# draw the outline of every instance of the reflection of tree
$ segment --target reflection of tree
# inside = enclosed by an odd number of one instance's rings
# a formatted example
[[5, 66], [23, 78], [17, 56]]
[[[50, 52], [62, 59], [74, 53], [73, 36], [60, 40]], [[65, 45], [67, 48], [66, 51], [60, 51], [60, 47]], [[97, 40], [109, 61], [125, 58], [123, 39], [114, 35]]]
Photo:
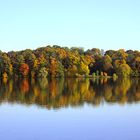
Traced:
[[106, 85], [104, 89], [104, 97], [106, 101], [110, 101], [113, 95], [112, 96], [113, 92], [112, 89], [113, 91], [113, 87], [109, 86], [111, 85]]
[[127, 91], [130, 89], [131, 83], [129, 82], [131, 82], [129, 78], [125, 78], [118, 80], [118, 81], [117, 85], [118, 84], [115, 88], [115, 93], [118, 94], [126, 95]]
[[45, 79], [40, 79], [36, 81], [35, 79], [27, 80], [29, 79], [23, 79], [22, 81], [18, 81], [8, 80], [6, 84], [3, 80], [0, 84], [0, 102], [6, 102], [4, 101], [12, 102], [16, 102], [24, 104], [36, 104], [40, 106], [45, 106], [48, 108], [54, 107], [52, 108], [65, 107], [70, 105], [72, 106], [83, 105], [81, 104], [87, 103], [95, 105], [100, 105], [102, 102], [115, 103], [115, 102], [123, 104], [126, 103], [131, 103], [136, 101], [140, 101], [140, 80], [138, 79], [120, 79], [115, 82], [111, 81], [113, 80], [104, 81], [104, 79], [98, 79], [98, 81], [94, 80], [96, 79], [91, 80], [83, 78], [72, 79], [54, 79], [52, 78], [51, 80]]
[[29, 89], [29, 83], [28, 79], [23, 79], [21, 83], [20, 84], [20, 88], [21, 92], [26, 93], [28, 93]]
[[44, 78], [39, 78], [38, 81], [39, 84], [41, 89], [44, 90], [48, 87], [48, 79]]

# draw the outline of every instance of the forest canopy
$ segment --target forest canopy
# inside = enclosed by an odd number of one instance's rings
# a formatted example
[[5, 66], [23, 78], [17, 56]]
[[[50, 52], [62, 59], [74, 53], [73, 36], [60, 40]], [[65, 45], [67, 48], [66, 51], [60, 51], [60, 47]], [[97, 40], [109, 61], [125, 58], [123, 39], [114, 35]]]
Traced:
[[140, 52], [138, 51], [129, 50], [125, 51], [124, 49], [116, 50], [118, 51], [112, 50], [108, 50], [104, 52], [105, 51], [95, 48], [89, 49], [85, 51], [84, 50], [83, 48], [72, 47], [72, 48], [65, 47], [61, 47], [56, 45], [52, 46], [48, 46], [39, 48], [35, 50], [33, 50], [27, 49], [22, 51], [18, 51], [4, 52], [0, 51], [0, 77], [6, 78], [11, 77], [39, 77], [43, 78], [50, 77], [77, 77], [84, 76], [82, 77], [95, 76], [111, 76], [115, 75], [124, 77], [129, 76], [140, 76]]

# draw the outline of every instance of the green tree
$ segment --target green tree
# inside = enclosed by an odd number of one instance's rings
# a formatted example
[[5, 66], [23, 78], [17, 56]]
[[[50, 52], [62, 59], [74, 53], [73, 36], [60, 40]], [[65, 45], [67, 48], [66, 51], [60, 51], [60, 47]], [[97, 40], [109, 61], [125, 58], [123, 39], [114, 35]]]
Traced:
[[131, 72], [131, 69], [128, 64], [121, 64], [117, 69], [117, 74], [120, 76], [125, 77], [130, 76]]

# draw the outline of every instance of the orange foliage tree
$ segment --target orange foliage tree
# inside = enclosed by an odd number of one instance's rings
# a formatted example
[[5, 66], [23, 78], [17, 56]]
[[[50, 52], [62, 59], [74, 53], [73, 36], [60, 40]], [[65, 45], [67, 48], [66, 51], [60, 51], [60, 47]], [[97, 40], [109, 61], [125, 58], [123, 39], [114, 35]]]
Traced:
[[27, 76], [29, 72], [29, 68], [28, 64], [24, 63], [22, 64], [21, 64], [20, 68], [20, 72], [24, 78], [25, 77]]

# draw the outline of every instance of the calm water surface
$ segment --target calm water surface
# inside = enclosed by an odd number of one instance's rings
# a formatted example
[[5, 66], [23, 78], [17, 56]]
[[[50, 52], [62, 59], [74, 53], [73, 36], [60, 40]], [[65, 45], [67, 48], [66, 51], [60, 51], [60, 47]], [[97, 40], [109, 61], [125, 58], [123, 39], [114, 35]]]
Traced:
[[33, 80], [35, 79], [30, 80], [26, 79], [22, 80], [8, 80], [4, 79], [0, 84], [0, 140], [42, 140], [46, 139], [51, 140], [116, 140], [139, 140], [140, 138], [140, 79], [120, 79], [116, 81], [104, 79], [97, 80], [93, 79], [92, 80], [86, 79], [55, 79], [49, 80], [45, 79]]

